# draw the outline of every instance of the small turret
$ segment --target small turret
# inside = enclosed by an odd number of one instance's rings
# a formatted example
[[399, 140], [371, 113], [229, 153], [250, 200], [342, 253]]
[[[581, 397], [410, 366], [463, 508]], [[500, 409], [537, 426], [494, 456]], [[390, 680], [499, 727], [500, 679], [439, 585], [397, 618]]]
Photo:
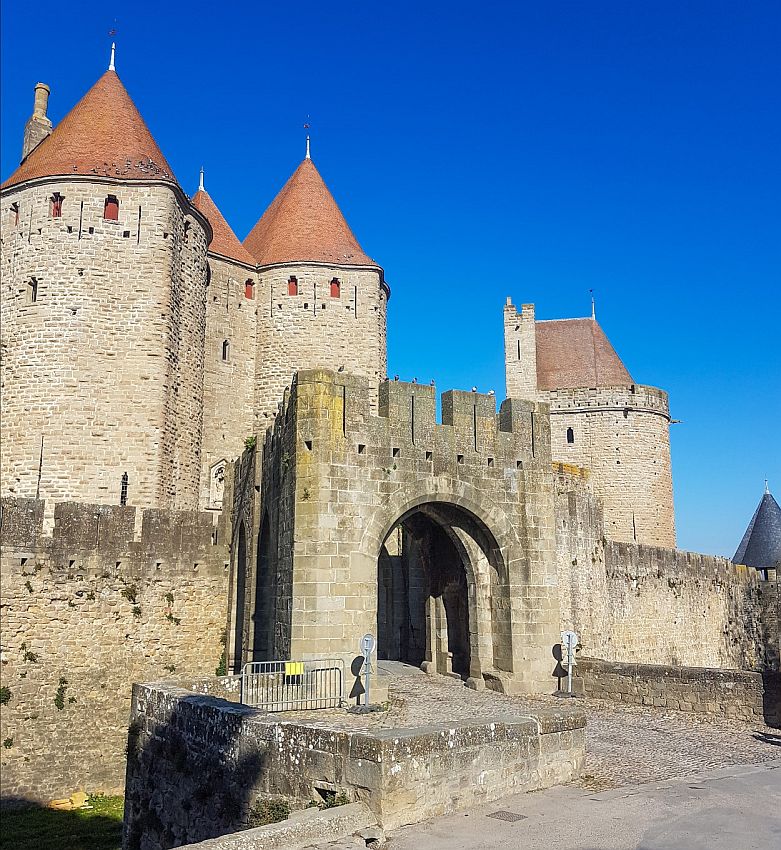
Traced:
[[35, 86], [34, 105], [33, 113], [25, 125], [21, 163], [46, 138], [52, 133], [52, 122], [47, 116], [48, 100], [50, 92], [49, 86], [39, 81]]

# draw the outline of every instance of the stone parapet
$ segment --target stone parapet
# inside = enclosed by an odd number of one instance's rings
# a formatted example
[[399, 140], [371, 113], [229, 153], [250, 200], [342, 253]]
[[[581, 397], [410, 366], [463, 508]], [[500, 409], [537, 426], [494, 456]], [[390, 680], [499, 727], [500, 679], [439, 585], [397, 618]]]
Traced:
[[[301, 808], [324, 793], [364, 802], [386, 829], [466, 808], [516, 792], [546, 788], [576, 778], [584, 768], [585, 716], [580, 710], [545, 710], [528, 716], [512, 713], [467, 721], [374, 731], [347, 731], [341, 723], [286, 720], [246, 707], [160, 685], [134, 686], [128, 755], [125, 820], [125, 847], [144, 840], [148, 846], [176, 846], [234, 832], [246, 821], [247, 812], [258, 798], [283, 796]], [[180, 805], [194, 800], [198, 805]]]
[[578, 658], [577, 675], [583, 680], [586, 696], [642, 705], [732, 718], [750, 723], [763, 722], [770, 726], [781, 726], [781, 673], [767, 671], [763, 673], [746, 671], [615, 662], [589, 658]]

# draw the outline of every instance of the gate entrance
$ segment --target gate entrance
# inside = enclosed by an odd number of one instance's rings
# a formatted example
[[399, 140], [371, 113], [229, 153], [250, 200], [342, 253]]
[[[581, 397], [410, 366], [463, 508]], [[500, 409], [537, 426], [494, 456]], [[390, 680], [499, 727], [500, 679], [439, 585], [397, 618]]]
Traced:
[[382, 545], [378, 561], [378, 659], [403, 661], [416, 666], [427, 665], [432, 672], [457, 675], [462, 678], [481, 677], [483, 669], [495, 667], [492, 587], [496, 573], [489, 561], [492, 549], [469, 516], [453, 505], [431, 504], [414, 509], [396, 523]]

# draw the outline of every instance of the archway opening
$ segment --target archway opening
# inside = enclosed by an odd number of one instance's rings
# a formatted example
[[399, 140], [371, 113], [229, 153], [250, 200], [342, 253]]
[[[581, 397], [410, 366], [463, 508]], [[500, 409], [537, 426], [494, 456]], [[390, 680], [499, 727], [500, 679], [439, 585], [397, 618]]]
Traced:
[[466, 560], [467, 554], [447, 528], [423, 511], [417, 511], [404, 518], [394, 527], [382, 546], [378, 562], [378, 658], [399, 661], [419, 666], [425, 661], [432, 663], [437, 672], [455, 674], [463, 678], [469, 678], [471, 669], [470, 611], [467, 575], [470, 567]]
[[401, 516], [386, 535], [378, 555], [378, 659], [400, 661], [442, 674], [456, 675], [464, 679], [481, 679], [487, 671], [512, 671], [511, 632], [511, 611], [506, 563], [497, 540], [485, 524], [469, 511], [449, 502], [431, 502], [419, 505]]

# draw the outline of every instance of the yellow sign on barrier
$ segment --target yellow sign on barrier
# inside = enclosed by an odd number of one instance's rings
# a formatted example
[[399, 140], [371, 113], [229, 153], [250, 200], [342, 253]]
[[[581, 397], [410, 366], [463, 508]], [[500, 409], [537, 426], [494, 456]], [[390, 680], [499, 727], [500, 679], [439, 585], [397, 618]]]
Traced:
[[285, 662], [285, 676], [300, 676], [304, 674], [304, 662]]

